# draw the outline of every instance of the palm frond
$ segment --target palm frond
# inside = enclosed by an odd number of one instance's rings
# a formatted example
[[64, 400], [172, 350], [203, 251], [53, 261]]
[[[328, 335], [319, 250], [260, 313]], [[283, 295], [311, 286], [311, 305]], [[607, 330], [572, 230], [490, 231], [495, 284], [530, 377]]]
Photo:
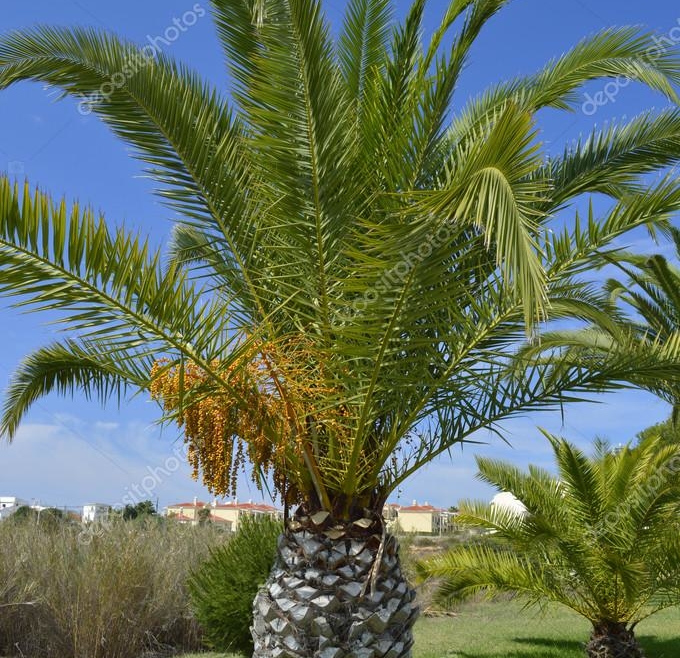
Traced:
[[622, 76], [627, 79], [637, 81], [663, 94], [671, 101], [677, 104], [680, 100], [674, 87], [680, 83], [680, 72], [678, 66], [678, 49], [659, 49], [652, 33], [641, 34], [636, 26], [607, 29], [583, 40], [565, 55], [549, 63], [534, 79], [535, 89], [532, 100], [536, 107], [554, 107], [567, 110], [580, 100], [575, 91], [587, 81], [601, 78]]
[[[449, 552], [441, 557], [417, 563], [417, 573], [421, 579], [433, 578], [438, 581], [435, 597], [435, 601], [445, 608], [478, 594], [490, 597], [506, 593], [518, 594], [524, 597], [531, 603], [537, 603], [541, 596], [553, 600], [550, 585], [541, 572], [539, 566], [511, 551], [484, 546], [468, 546]], [[581, 608], [576, 600], [570, 605], [579, 612]], [[566, 592], [561, 598], [565, 603], [568, 599]]]
[[670, 475], [669, 463], [675, 464], [680, 457], [677, 445], [661, 447], [657, 436], [640, 448], [625, 448], [616, 452], [601, 443], [594, 457], [587, 457], [563, 439], [547, 435], [552, 443], [558, 468], [558, 475], [552, 476], [540, 469], [530, 468], [528, 474], [512, 465], [492, 460], [480, 460], [480, 472], [483, 478], [526, 500], [532, 498], [532, 507], [524, 514], [496, 509], [489, 505], [465, 503], [457, 522], [470, 527], [490, 531], [475, 545], [458, 546], [442, 555], [418, 562], [416, 571], [421, 579], [435, 579], [436, 600], [444, 605], [478, 594], [513, 593], [526, 599], [529, 603], [556, 602], [571, 608], [594, 623], [607, 619], [633, 625], [650, 614], [678, 600], [677, 579], [674, 569], [680, 557], [676, 523], [678, 492], [676, 477], [659, 478], [662, 467]]
[[483, 231], [486, 244], [494, 246], [497, 264], [501, 267], [524, 304], [526, 325], [530, 327], [545, 314], [545, 282], [536, 229], [539, 220], [534, 209], [540, 197], [548, 191], [543, 184], [529, 182], [528, 176], [538, 165], [534, 128], [530, 114], [511, 104], [480, 132], [477, 140], [464, 151], [458, 152], [440, 192], [423, 193], [420, 203], [424, 210], [459, 221], [467, 221]]
[[[162, 272], [159, 252], [153, 253], [133, 234], [120, 230], [112, 235], [101, 219], [96, 220], [91, 211], [74, 206], [69, 210], [64, 202], [56, 204], [39, 191], [31, 194], [27, 183], [22, 192], [3, 177], [0, 181], [0, 294], [18, 297], [17, 305], [35, 310], [56, 312], [60, 323], [86, 341], [101, 343], [102, 357], [107, 372], [121, 374], [127, 366], [121, 362], [119, 371], [112, 371], [105, 357], [107, 353], [117, 353], [123, 361], [153, 354], [189, 358], [211, 372], [211, 360], [225, 356], [233, 346], [233, 337], [229, 333], [229, 319], [217, 302], [204, 300], [200, 291], [187, 283], [186, 276], [174, 268]], [[75, 382], [83, 384], [85, 371], [94, 369], [84, 356], [73, 351]], [[34, 366], [48, 363], [50, 355], [66, 361], [67, 352], [38, 352]], [[129, 380], [138, 386], [145, 381], [138, 366], [135, 371], [128, 370]], [[25, 400], [33, 401], [40, 385], [27, 388], [33, 392]], [[26, 406], [23, 402], [17, 416], [24, 414]], [[74, 349], [75, 343], [69, 343], [62, 349]], [[60, 385], [57, 378], [49, 386]], [[221, 379], [216, 376], [216, 384], [222, 385]], [[102, 387], [110, 381], [103, 378]], [[89, 355], [94, 358], [94, 346]]]
[[646, 112], [629, 122], [619, 125], [614, 123], [604, 129], [594, 130], [585, 141], [580, 141], [565, 150], [563, 156], [551, 159], [535, 174], [541, 178], [548, 176], [553, 183], [549, 201], [550, 208], [558, 208], [564, 203], [580, 194], [597, 192], [620, 198], [634, 190], [643, 174], [673, 164], [680, 156], [680, 109], [671, 108], [658, 113]]
[[547, 107], [570, 110], [580, 100], [577, 91], [586, 83], [593, 80], [620, 77], [640, 82], [665, 95], [676, 104], [679, 100], [674, 87], [680, 83], [680, 55], [675, 49], [658, 49], [653, 34], [641, 34], [635, 27], [622, 27], [603, 31], [582, 41], [569, 52], [546, 65], [544, 69], [535, 75], [505, 82], [489, 89], [469, 103], [452, 122], [446, 139], [452, 148], [469, 138], [487, 118], [500, 110], [510, 99], [532, 111]]
[[131, 144], [139, 158], [147, 164], [147, 173], [162, 185], [158, 193], [174, 209], [180, 212], [185, 222], [198, 225], [208, 231], [213, 241], [220, 246], [231, 269], [231, 286], [239, 289], [238, 302], [254, 315], [261, 315], [257, 294], [249, 284], [246, 257], [252, 247], [253, 234], [245, 188], [256, 183], [245, 165], [241, 142], [243, 130], [218, 92], [185, 67], [176, 65], [164, 56], [151, 57], [142, 49], [106, 33], [78, 28], [72, 29], [42, 27], [23, 32], [14, 32], [0, 39], [0, 89], [23, 80], [37, 80], [60, 88], [77, 99], [84, 111], [96, 113], [124, 141]]
[[388, 53], [387, 46], [391, 30], [392, 8], [390, 0], [351, 0], [347, 6], [342, 34], [339, 39], [338, 58], [350, 97], [357, 103], [359, 112], [367, 88], [371, 83], [371, 78], [381, 76], [387, 61]]
[[153, 357], [144, 351], [144, 342], [134, 351], [130, 349], [124, 351], [115, 345], [107, 349], [102, 341], [95, 342], [67, 340], [40, 349], [25, 357], [13, 375], [7, 390], [0, 427], [0, 436], [4, 435], [11, 441], [17, 431], [22, 420], [34, 402], [53, 392], [63, 395], [74, 395], [77, 391], [89, 399], [96, 398], [103, 404], [111, 398], [116, 398], [119, 403], [123, 395], [131, 388], [138, 390], [148, 389], [150, 369], [153, 363]]

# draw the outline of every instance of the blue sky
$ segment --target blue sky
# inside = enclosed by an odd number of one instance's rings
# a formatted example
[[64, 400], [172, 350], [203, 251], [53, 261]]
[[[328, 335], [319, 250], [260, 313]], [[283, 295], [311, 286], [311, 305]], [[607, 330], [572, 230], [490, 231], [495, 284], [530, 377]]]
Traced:
[[[12, 445], [0, 444], [0, 495], [15, 495], [59, 506], [77, 506], [93, 500], [118, 504], [141, 498], [159, 499], [162, 506], [180, 499], [209, 498], [205, 489], [190, 479], [189, 470], [178, 457], [181, 446], [174, 428], [162, 430], [154, 423], [158, 409], [143, 396], [124, 404], [119, 411], [113, 404], [103, 409], [82, 399], [49, 397], [36, 404]], [[168, 238], [172, 216], [151, 194], [152, 184], [141, 176], [141, 167], [94, 116], [83, 116], [71, 100], [56, 101], [55, 92], [27, 82], [0, 93], [0, 169], [21, 180], [25, 178], [56, 196], [64, 195], [103, 211], [110, 222], [136, 228], [160, 245]], [[493, 82], [537, 69], [587, 35], [611, 25], [635, 24], [680, 44], [680, 8], [676, 1], [590, 0], [516, 0], [493, 20], [479, 41], [462, 81], [455, 106]], [[400, 501], [425, 500], [441, 505], [453, 504], [461, 497], [490, 497], [490, 489], [475, 480], [474, 453], [489, 455], [521, 463], [549, 464], [550, 452], [535, 425], [563, 434], [586, 448], [596, 435], [625, 442], [642, 429], [668, 416], [668, 407], [648, 394], [629, 391], [596, 398], [599, 403], [572, 405], [563, 413], [536, 414], [504, 424], [511, 447], [487, 433], [477, 438], [491, 443], [456, 450], [415, 476], [400, 490]], [[227, 77], [212, 23], [206, 13], [208, 0], [154, 0], [105, 3], [94, 0], [35, 0], [4, 6], [0, 32], [40, 24], [91, 25], [116, 32], [142, 44], [159, 37], [171, 36], [165, 52], [189, 63], [217, 85], [226, 88]], [[546, 111], [540, 118], [541, 138], [555, 153], [594, 124], [629, 117], [648, 107], [662, 108], [666, 100], [634, 85], [608, 87], [609, 100], [600, 108], [589, 101], [606, 88], [602, 82], [584, 89], [583, 108], [570, 116]], [[0, 384], [3, 388], [22, 356], [50, 340], [56, 328], [45, 325], [42, 316], [20, 314], [0, 299]], [[624, 243], [643, 252], [658, 249], [639, 233]], [[448, 3], [430, 0], [427, 11], [430, 29]], [[344, 3], [326, 3], [331, 20], [338, 26]], [[239, 498], [260, 499], [260, 494], [244, 479]], [[398, 0], [397, 9], [403, 14], [408, 3]], [[178, 20], [184, 31], [172, 29]]]

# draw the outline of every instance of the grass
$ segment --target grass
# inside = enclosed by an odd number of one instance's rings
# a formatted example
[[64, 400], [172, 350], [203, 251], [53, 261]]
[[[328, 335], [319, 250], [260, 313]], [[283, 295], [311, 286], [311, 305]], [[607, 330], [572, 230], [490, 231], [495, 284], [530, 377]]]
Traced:
[[[584, 658], [583, 646], [590, 633], [589, 623], [574, 613], [559, 607], [552, 607], [544, 612], [535, 609], [523, 610], [521, 604], [515, 601], [499, 603], [481, 603], [469, 604], [461, 608], [458, 616], [446, 618], [422, 618], [416, 626], [414, 658]], [[636, 632], [648, 655], [657, 658], [674, 658], [680, 655], [680, 609], [676, 608], [661, 613], [641, 623]]]
[[0, 523], [0, 654], [37, 658], [137, 658], [146, 650], [194, 651], [201, 646], [200, 630], [191, 612], [185, 585], [189, 571], [207, 556], [209, 548], [224, 542], [224, 535], [208, 527], [187, 528], [158, 520], [120, 522], [84, 529], [80, 524], [56, 523], [47, 528], [30, 521], [20, 522], [10, 519]]
[[[463, 606], [455, 617], [420, 618], [415, 630], [414, 658], [584, 658], [583, 645], [589, 635], [589, 626], [587, 622], [570, 611], [555, 607], [542, 612], [535, 609], [523, 610], [521, 603], [511, 601], [500, 603], [473, 603]], [[649, 657], [657, 658], [675, 658], [680, 655], [680, 608], [675, 608], [660, 613], [640, 624], [637, 633]], [[181, 658], [224, 658], [225, 654], [190, 654]], [[236, 654], [229, 654], [227, 658], [236, 658]]]

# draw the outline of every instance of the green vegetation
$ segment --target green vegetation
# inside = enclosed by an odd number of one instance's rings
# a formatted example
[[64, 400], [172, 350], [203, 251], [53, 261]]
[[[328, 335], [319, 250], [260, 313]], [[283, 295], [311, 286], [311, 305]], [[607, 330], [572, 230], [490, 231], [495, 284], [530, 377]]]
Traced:
[[658, 437], [664, 443], [671, 445], [680, 445], [680, 424], [674, 423], [672, 417], [667, 420], [656, 424], [644, 430], [637, 435], [638, 441], [643, 442]]
[[154, 516], [158, 513], [152, 501], [146, 500], [147, 501], [142, 501], [134, 505], [130, 504], [126, 504], [122, 510], [121, 515], [124, 520], [130, 520]]
[[211, 518], [212, 512], [210, 507], [205, 507], [198, 510], [197, 515], [198, 523], [202, 525], [211, 522]]
[[[570, 611], [551, 606], [544, 612], [523, 609], [523, 604], [517, 601], [477, 602], [461, 606], [454, 617], [434, 618], [423, 618], [416, 624], [414, 658], [579, 658], [583, 656], [584, 639], [588, 633], [588, 623]], [[642, 645], [650, 658], [673, 658], [680, 654], [680, 634], [677, 629], [680, 621], [680, 611], [676, 608], [665, 611], [641, 623], [638, 633]]]
[[277, 541], [283, 529], [283, 524], [268, 517], [245, 517], [240, 523], [238, 532], [225, 544], [211, 550], [210, 557], [195, 570], [187, 583], [196, 617], [202, 627], [206, 646], [223, 651], [235, 650], [251, 656], [253, 650], [253, 640], [250, 632], [253, 602], [258, 590], [266, 581], [277, 555]]
[[56, 529], [67, 523], [71, 523], [75, 520], [70, 518], [64, 511], [56, 508], [48, 508], [40, 510], [36, 510], [28, 506], [21, 506], [8, 518], [9, 524], [34, 524], [39, 525], [45, 529]]
[[680, 445], [667, 445], [659, 438], [650, 438], [637, 447], [626, 446], [615, 450], [603, 443], [596, 443], [595, 455], [589, 458], [566, 441], [546, 434], [551, 442], [557, 467], [556, 475], [531, 465], [527, 474], [513, 464], [478, 457], [479, 478], [501, 491], [511, 492], [525, 506], [525, 514], [507, 507], [464, 501], [458, 522], [493, 533], [494, 543], [463, 545], [418, 564], [419, 576], [438, 579], [435, 600], [443, 606], [482, 593], [490, 596], [506, 593], [521, 595], [528, 604], [560, 603], [592, 622], [591, 639], [586, 648], [589, 657], [642, 657], [633, 632], [640, 621], [680, 601]]

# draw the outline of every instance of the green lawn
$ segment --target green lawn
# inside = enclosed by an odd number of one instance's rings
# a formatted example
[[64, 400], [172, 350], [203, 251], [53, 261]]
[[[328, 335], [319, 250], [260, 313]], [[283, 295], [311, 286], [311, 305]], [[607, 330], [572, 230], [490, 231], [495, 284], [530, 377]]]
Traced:
[[[590, 631], [588, 622], [565, 609], [554, 607], [543, 613], [536, 609], [523, 610], [521, 605], [516, 602], [470, 604], [462, 608], [458, 616], [450, 618], [421, 618], [416, 627], [414, 658], [583, 658], [582, 644], [587, 640]], [[638, 634], [650, 658], [675, 658], [680, 655], [680, 608], [660, 613], [639, 625]]]
[[[589, 633], [588, 623], [577, 616], [559, 608], [554, 608], [543, 614], [536, 609], [522, 610], [522, 606], [516, 602], [477, 603], [464, 606], [456, 617], [432, 618], [421, 618], [416, 627], [416, 641], [413, 658], [583, 658], [582, 643], [587, 640]], [[677, 658], [680, 654], [680, 609], [676, 608], [660, 613], [639, 625], [638, 634], [649, 658]], [[224, 654], [195, 654], [184, 658], [223, 658]]]

